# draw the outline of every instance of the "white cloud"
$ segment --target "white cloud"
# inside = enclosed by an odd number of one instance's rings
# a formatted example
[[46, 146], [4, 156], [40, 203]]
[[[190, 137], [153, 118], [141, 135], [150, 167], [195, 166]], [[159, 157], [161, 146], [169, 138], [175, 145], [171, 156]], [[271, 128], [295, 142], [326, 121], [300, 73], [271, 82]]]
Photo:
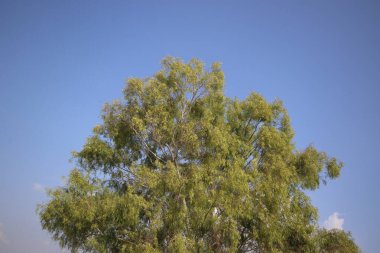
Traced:
[[44, 192], [45, 191], [45, 187], [43, 185], [36, 183], [34, 183], [33, 186], [33, 190], [40, 192]]
[[326, 221], [324, 221], [323, 227], [329, 230], [334, 229], [336, 229], [343, 230], [343, 226], [344, 220], [338, 212], [335, 212], [331, 215], [330, 215]]
[[9, 241], [6, 236], [4, 230], [3, 232], [3, 227], [1, 223], [0, 224], [0, 244], [8, 244], [9, 242]]

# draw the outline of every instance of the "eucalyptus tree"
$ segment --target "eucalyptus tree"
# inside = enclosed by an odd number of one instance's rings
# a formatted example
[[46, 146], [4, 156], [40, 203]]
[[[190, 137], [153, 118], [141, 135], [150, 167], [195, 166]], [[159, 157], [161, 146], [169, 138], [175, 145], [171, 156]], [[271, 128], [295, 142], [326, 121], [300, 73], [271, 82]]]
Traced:
[[268, 102], [258, 93], [249, 94], [244, 100], [227, 98], [223, 93], [224, 75], [219, 64], [215, 63], [208, 69], [196, 58], [186, 63], [179, 59], [168, 57], [162, 61], [162, 69], [149, 78], [130, 78], [124, 90], [124, 100], [104, 105], [101, 125], [97, 125], [81, 150], [73, 154], [78, 166], [70, 172], [66, 186], [50, 190], [50, 201], [38, 207], [42, 226], [52, 234], [53, 238], [72, 251], [97, 252], [314, 252], [316, 248], [314, 237], [316, 231], [317, 211], [305, 194], [304, 189], [315, 190], [325, 179], [338, 177], [343, 163], [311, 146], [302, 151], [297, 150], [292, 140], [294, 135], [287, 112], [280, 100]]
[[340, 252], [349, 253], [359, 253], [360, 249], [358, 247], [354, 242], [351, 233], [340, 230], [334, 229], [333, 230], [319, 229], [315, 237], [316, 241], [316, 252], [321, 253], [342, 253]]

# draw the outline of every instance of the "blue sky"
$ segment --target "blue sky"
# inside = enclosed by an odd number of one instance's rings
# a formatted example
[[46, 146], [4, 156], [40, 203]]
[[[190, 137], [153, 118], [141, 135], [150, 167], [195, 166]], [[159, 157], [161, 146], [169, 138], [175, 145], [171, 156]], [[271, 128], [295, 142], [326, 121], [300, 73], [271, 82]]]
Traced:
[[37, 204], [47, 200], [42, 188], [62, 185], [62, 179], [74, 165], [69, 162], [71, 151], [80, 149], [95, 124], [100, 122], [100, 111], [104, 103], [120, 97], [125, 80], [129, 77], [143, 77], [151, 75], [159, 69], [160, 60], [169, 54], [187, 60], [195, 56], [209, 64], [216, 60], [222, 62], [226, 78], [225, 92], [229, 96], [243, 98], [253, 91], [259, 92], [269, 100], [281, 98], [289, 111], [296, 134], [295, 143], [301, 149], [312, 143], [318, 148], [338, 157], [346, 164], [340, 178], [309, 194], [320, 212], [320, 224], [340, 226], [351, 232], [364, 252], [375, 253], [380, 247], [380, 203], [378, 182], [380, 175], [379, 165], [380, 83], [379, 79], [380, 59], [380, 5], [378, 1], [325, 0], [313, 1], [126, 1], [36, 1], [0, 0], [0, 252], [61, 252], [40, 227], [35, 210]]

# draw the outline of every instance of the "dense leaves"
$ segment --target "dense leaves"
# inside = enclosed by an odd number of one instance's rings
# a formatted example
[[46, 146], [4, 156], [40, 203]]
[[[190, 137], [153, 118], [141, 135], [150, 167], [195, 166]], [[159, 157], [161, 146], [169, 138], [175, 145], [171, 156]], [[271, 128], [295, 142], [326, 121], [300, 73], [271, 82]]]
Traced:
[[[152, 77], [144, 79], [130, 78], [124, 90], [124, 100], [105, 105], [102, 116], [103, 124], [95, 127], [93, 136], [89, 138], [81, 151], [73, 153], [80, 167], [72, 171], [66, 186], [50, 191], [51, 200], [39, 208], [42, 224], [62, 245], [75, 251], [104, 252], [316, 252], [318, 245], [316, 238], [316, 227], [317, 213], [303, 189], [317, 189], [321, 181], [338, 176], [343, 164], [310, 146], [303, 151], [297, 151], [292, 141], [293, 133], [287, 113], [279, 99], [270, 103], [257, 93], [252, 93], [244, 100], [226, 98], [223, 92], [224, 76], [219, 64], [213, 64], [210, 70], [206, 70], [202, 62], [193, 59], [187, 63], [170, 57], [163, 60], [162, 69]], [[329, 243], [324, 240], [323, 249]]]
[[329, 231], [323, 229], [319, 230], [316, 236], [317, 247], [317, 251], [321, 253], [355, 253], [360, 252], [359, 248], [354, 242], [352, 237], [350, 233], [347, 233], [343, 231], [334, 229]]

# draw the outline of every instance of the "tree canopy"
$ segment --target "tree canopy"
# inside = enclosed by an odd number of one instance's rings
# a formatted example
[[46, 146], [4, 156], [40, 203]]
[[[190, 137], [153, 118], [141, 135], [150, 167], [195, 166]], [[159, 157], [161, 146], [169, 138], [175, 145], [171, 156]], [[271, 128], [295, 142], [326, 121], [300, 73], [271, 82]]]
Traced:
[[[303, 190], [316, 190], [322, 182], [339, 176], [343, 163], [311, 146], [301, 151], [296, 149], [292, 140], [294, 135], [287, 112], [280, 100], [268, 102], [258, 93], [249, 94], [244, 100], [227, 98], [223, 93], [224, 77], [220, 64], [215, 63], [208, 69], [196, 58], [186, 63], [179, 59], [168, 57], [162, 61], [162, 69], [149, 78], [129, 78], [124, 91], [124, 99], [104, 106], [101, 125], [97, 125], [81, 150], [73, 154], [78, 166], [71, 171], [65, 186], [50, 190], [50, 201], [38, 207], [43, 228], [49, 231], [62, 247], [67, 247], [73, 251], [96, 252], [345, 252], [335, 244], [337, 251], [322, 251], [335, 241], [329, 232], [319, 230], [317, 224], [318, 213]], [[351, 237], [342, 232], [350, 243], [354, 244]]]
[[341, 230], [334, 229], [329, 231], [324, 229], [320, 229], [317, 233], [315, 237], [316, 237], [317, 247], [317, 251], [323, 253], [353, 253], [360, 252], [359, 248], [354, 242], [351, 234], [345, 232]]

